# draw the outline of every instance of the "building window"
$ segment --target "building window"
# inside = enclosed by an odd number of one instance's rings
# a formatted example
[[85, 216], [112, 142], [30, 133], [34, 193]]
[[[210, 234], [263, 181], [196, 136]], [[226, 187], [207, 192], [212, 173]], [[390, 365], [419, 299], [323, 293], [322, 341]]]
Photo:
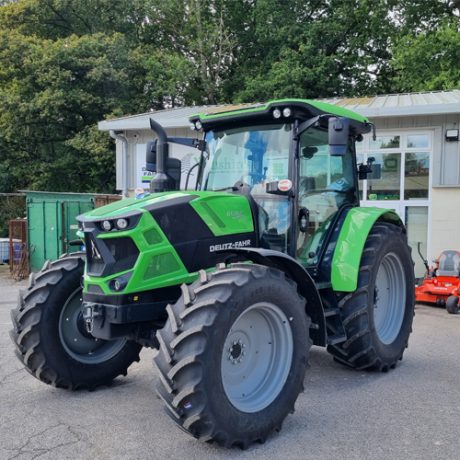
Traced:
[[429, 153], [425, 152], [406, 152], [405, 157], [404, 197], [406, 200], [419, 199], [428, 199], [429, 189], [429, 166], [430, 160]]
[[390, 133], [379, 136], [374, 141], [367, 135], [362, 143], [357, 143], [357, 163], [365, 163], [370, 156], [375, 158], [375, 164], [381, 165], [381, 179], [369, 179], [359, 182], [359, 191], [362, 206], [370, 206], [394, 209], [398, 214], [407, 227], [409, 243], [413, 250], [416, 276], [421, 277], [424, 273], [424, 268], [419, 257], [415, 256], [419, 242], [423, 254], [429, 254], [430, 250], [427, 246], [430, 208], [430, 172], [432, 153], [432, 132], [410, 132], [401, 131], [394, 134]]
[[429, 185], [431, 150], [431, 134], [427, 133], [400, 133], [402, 134], [378, 136], [374, 142], [369, 136], [361, 143], [357, 144], [357, 163], [366, 162], [368, 157], [375, 157], [375, 165], [380, 165], [381, 171], [381, 179], [370, 179], [360, 182], [360, 198], [364, 201], [388, 201], [411, 200], [429, 200]]
[[377, 136], [375, 141], [371, 139], [370, 144], [370, 146], [371, 150], [376, 149], [377, 149], [400, 148], [400, 138], [399, 134], [394, 136]]
[[401, 153], [375, 153], [373, 152], [369, 155], [375, 157], [375, 164], [379, 164], [381, 168], [381, 178], [374, 180], [371, 179], [367, 181], [367, 194], [368, 200], [400, 200], [400, 195], [401, 157]]
[[407, 148], [428, 148], [429, 146], [429, 136], [426, 134], [413, 134], [407, 136], [407, 145], [406, 143]]

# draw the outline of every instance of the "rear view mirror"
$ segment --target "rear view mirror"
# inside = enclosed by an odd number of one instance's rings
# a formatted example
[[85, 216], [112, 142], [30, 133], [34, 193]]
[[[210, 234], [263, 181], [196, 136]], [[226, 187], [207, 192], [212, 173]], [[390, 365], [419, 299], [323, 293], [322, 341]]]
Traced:
[[336, 117], [331, 117], [328, 121], [328, 135], [329, 151], [332, 156], [338, 156], [345, 155], [348, 149], [349, 129], [349, 119]]
[[145, 169], [150, 172], [156, 172], [156, 150], [157, 140], [155, 140], [147, 143], [146, 150], [146, 165]]

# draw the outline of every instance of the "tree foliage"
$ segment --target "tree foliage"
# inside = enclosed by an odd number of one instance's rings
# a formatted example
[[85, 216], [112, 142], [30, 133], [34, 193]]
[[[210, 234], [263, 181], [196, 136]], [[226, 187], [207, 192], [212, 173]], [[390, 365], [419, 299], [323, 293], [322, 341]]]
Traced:
[[53, 190], [111, 192], [114, 188], [113, 143], [107, 135], [97, 131], [97, 122], [105, 118], [176, 106], [262, 100], [278, 97], [335, 97], [367, 95], [386, 92], [432, 90], [458, 88], [460, 84], [459, 55], [459, 0], [89, 0], [0, 0], [0, 193], [28, 188]]
[[440, 25], [436, 30], [424, 32], [414, 36], [410, 34], [403, 36], [396, 47], [392, 64], [396, 72], [396, 83], [400, 91], [448, 90], [460, 87], [460, 35], [457, 21], [450, 21]]

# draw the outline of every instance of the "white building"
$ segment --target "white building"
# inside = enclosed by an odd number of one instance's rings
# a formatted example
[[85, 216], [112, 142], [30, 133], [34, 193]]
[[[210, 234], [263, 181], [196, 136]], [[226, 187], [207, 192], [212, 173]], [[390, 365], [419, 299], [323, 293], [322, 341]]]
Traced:
[[[376, 125], [378, 138], [374, 143], [369, 135], [357, 146], [358, 160], [373, 156], [382, 166], [382, 179], [361, 181], [361, 202], [363, 206], [377, 206], [395, 209], [406, 224], [416, 263], [416, 276], [422, 276], [424, 268], [416, 252], [417, 242], [422, 242], [422, 251], [432, 260], [444, 249], [460, 249], [460, 147], [459, 136], [460, 114], [460, 90], [444, 92], [432, 92], [388, 95], [350, 99], [333, 99], [328, 102], [345, 107], [367, 117]], [[189, 128], [188, 116], [205, 111], [210, 107], [188, 107], [142, 114], [99, 122], [99, 130], [121, 132], [116, 151], [117, 189], [131, 193], [137, 187], [147, 187], [148, 178], [144, 172], [146, 143], [153, 138], [148, 119], [153, 118], [165, 128], [169, 136], [186, 137], [197, 137]], [[173, 145], [171, 155], [182, 159], [184, 170], [188, 170], [197, 160], [199, 152], [192, 148]], [[124, 160], [124, 147], [128, 154]]]

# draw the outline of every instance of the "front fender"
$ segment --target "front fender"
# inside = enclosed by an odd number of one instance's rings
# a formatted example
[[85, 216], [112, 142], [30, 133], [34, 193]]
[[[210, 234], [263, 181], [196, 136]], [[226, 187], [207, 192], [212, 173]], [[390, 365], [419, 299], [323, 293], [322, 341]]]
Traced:
[[370, 207], [360, 207], [351, 209], [348, 213], [342, 226], [333, 256], [331, 277], [332, 287], [334, 291], [352, 292], [356, 290], [362, 252], [368, 236], [372, 228], [377, 220], [382, 220], [399, 226], [404, 227], [403, 223], [395, 211], [387, 209]]

